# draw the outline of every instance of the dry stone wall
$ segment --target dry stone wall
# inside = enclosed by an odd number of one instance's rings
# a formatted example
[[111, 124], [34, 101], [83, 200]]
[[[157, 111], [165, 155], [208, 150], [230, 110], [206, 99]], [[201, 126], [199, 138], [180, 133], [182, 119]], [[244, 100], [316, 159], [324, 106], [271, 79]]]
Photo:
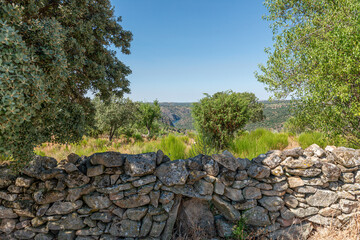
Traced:
[[315, 144], [306, 149], [297, 148], [281, 151], [270, 151], [251, 160], [235, 158], [228, 151], [210, 156], [200, 155], [190, 159], [172, 161], [161, 152], [130, 155], [113, 152], [97, 153], [89, 157], [80, 157], [74, 154], [59, 163], [53, 158], [36, 156], [32, 162], [22, 170], [20, 175], [12, 175], [7, 165], [0, 166], [0, 239], [59, 239], [172, 239], [175, 227], [183, 231], [194, 226], [199, 230], [203, 229], [205, 237], [221, 239], [230, 236], [234, 225], [243, 217], [258, 235], [262, 234], [269, 239], [286, 239], [296, 236], [297, 239], [306, 239], [315, 225], [327, 225], [340, 226], [357, 212], [360, 193], [360, 151], [352, 149], [328, 147], [324, 150]]

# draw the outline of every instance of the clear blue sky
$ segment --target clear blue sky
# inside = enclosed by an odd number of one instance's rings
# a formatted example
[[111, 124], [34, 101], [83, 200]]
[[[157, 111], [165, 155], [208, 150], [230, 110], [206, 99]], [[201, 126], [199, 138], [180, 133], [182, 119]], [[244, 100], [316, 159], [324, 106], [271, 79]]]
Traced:
[[157, 99], [161, 102], [194, 102], [202, 98], [204, 93], [212, 94], [219, 91], [232, 90], [238, 92], [248, 91], [255, 93], [260, 100], [266, 100], [269, 96], [263, 85], [254, 78], [254, 71], [258, 70], [257, 64], [266, 62], [264, 48], [272, 46], [272, 34], [268, 23], [261, 18], [267, 12], [261, 0], [228, 0], [224, 1], [212, 0], [111, 0], [115, 10], [115, 15], [123, 18], [122, 26], [133, 33], [133, 39], [130, 55], [123, 55], [118, 51], [117, 57], [131, 68], [133, 72], [129, 77], [131, 91], [130, 98], [136, 101], [152, 101]]

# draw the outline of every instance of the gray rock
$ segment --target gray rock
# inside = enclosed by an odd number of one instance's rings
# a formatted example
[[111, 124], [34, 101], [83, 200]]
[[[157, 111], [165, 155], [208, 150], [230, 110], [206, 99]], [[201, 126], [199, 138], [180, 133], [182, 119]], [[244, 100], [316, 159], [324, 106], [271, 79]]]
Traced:
[[290, 174], [297, 176], [309, 177], [313, 177], [317, 176], [321, 173], [321, 169], [316, 168], [300, 169], [293, 169], [285, 167], [285, 171]]
[[160, 191], [151, 191], [149, 194], [150, 200], [150, 202], [154, 207], [158, 207], [158, 204], [160, 196]]
[[18, 230], [14, 232], [14, 236], [18, 239], [30, 239], [34, 238], [35, 234], [35, 233], [29, 230]]
[[298, 200], [292, 195], [286, 195], [284, 199], [285, 205], [291, 208], [296, 208], [298, 205]]
[[244, 200], [244, 198], [242, 194], [242, 191], [241, 190], [228, 187], [225, 188], [224, 196], [225, 196], [230, 199], [234, 201], [240, 201]]
[[72, 173], [70, 172], [78, 171], [78, 169], [75, 164], [74, 164], [70, 162], [67, 163], [61, 167], [68, 173]]
[[66, 200], [69, 201], [73, 202], [79, 199], [84, 195], [92, 193], [96, 188], [95, 186], [89, 184], [78, 188], [69, 189], [68, 192], [68, 196], [67, 194]]
[[257, 206], [257, 201], [255, 200], [249, 200], [245, 202], [240, 201], [242, 202], [238, 202], [231, 204], [233, 205], [235, 209], [240, 210], [247, 210], [252, 208], [256, 206]]
[[237, 181], [241, 181], [247, 179], [248, 177], [248, 175], [246, 171], [244, 170], [240, 170], [242, 171], [238, 171], [238, 172], [235, 176], [235, 180]]
[[295, 191], [299, 193], [315, 193], [318, 189], [314, 187], [310, 186], [301, 186], [303, 187], [299, 187], [295, 188]]
[[34, 178], [24, 177], [17, 177], [15, 183], [16, 186], [22, 187], [26, 187], [26, 188], [30, 187], [31, 183], [32, 185], [33, 179]]
[[239, 162], [238, 161], [230, 152], [226, 151], [225, 151], [221, 154], [214, 154], [210, 157], [213, 159], [221, 165], [228, 169], [232, 171], [236, 171], [239, 166]]
[[169, 214], [165, 213], [160, 215], [155, 215], [153, 216], [153, 220], [157, 222], [162, 222], [167, 220], [168, 219], [168, 215]]
[[328, 207], [320, 209], [319, 214], [325, 217], [331, 217], [333, 218], [338, 216], [342, 214], [341, 210], [336, 208]]
[[154, 188], [154, 183], [153, 183], [146, 185], [142, 186], [137, 189], [137, 193], [140, 195], [146, 195], [150, 193]]
[[96, 153], [91, 156], [90, 157], [90, 162], [94, 165], [102, 165], [106, 167], [118, 167], [123, 165], [125, 156], [120, 153], [116, 152], [104, 152], [102, 153]]
[[137, 180], [133, 181], [132, 184], [134, 187], [138, 187], [151, 183], [156, 182], [156, 176], [154, 175], [148, 175], [150, 176], [146, 176]]
[[163, 232], [161, 240], [170, 240], [173, 234], [173, 230], [177, 217], [178, 211], [181, 201], [182, 196], [181, 195], [177, 195], [174, 200], [174, 204], [172, 208], [169, 212], [169, 216], [164, 229]]
[[154, 237], [159, 237], [161, 234], [166, 224], [166, 222], [153, 222], [151, 230], [149, 234], [149, 236]]
[[255, 226], [266, 226], [271, 224], [269, 217], [268, 212], [265, 208], [258, 206], [255, 207], [250, 209], [246, 211], [245, 211], [244, 215], [247, 224]]
[[104, 170], [104, 165], [95, 165], [97, 166], [92, 166], [87, 168], [87, 175], [88, 177], [92, 177], [97, 176], [103, 174]]
[[325, 162], [324, 164], [323, 162], [322, 168], [323, 176], [324, 180], [330, 182], [334, 181], [338, 181], [339, 178], [341, 174], [341, 169], [334, 164]]
[[259, 202], [263, 207], [272, 212], [277, 211], [284, 207], [284, 202], [280, 197], [274, 196], [272, 197], [263, 197], [263, 198], [259, 200]]
[[294, 240], [292, 239], [304, 240], [308, 239], [309, 236], [313, 229], [313, 227], [310, 223], [306, 223], [304, 224], [292, 225], [289, 227], [281, 229], [278, 230], [269, 234], [269, 238], [271, 239], [284, 240]]
[[216, 208], [223, 214], [225, 218], [231, 221], [235, 221], [239, 220], [241, 216], [239, 211], [234, 208], [229, 202], [227, 202], [216, 195], [213, 195], [213, 202]]
[[166, 191], [170, 191], [176, 194], [177, 194], [189, 197], [193, 197], [201, 199], [211, 200], [212, 198], [211, 196], [207, 195], [201, 195], [195, 190], [193, 185], [189, 185], [185, 184], [187, 185], [178, 185], [170, 187], [164, 186], [161, 187], [162, 190]]
[[277, 167], [273, 169], [271, 169], [271, 174], [275, 176], [280, 176], [284, 175], [284, 171], [282, 167], [280, 166]]
[[61, 220], [57, 221], [49, 221], [47, 226], [49, 230], [79, 230], [85, 227], [85, 225], [83, 221], [76, 212], [63, 217]]
[[352, 201], [344, 199], [340, 199], [339, 203], [341, 211], [346, 214], [348, 214], [352, 212], [353, 210], [358, 208], [359, 206], [359, 202], [357, 201]]
[[312, 206], [323, 207], [327, 207], [336, 202], [338, 198], [338, 196], [336, 193], [329, 190], [316, 190], [318, 191], [314, 194], [306, 198], [306, 202], [310, 205]]
[[217, 179], [216, 178], [214, 185], [214, 191], [216, 194], [223, 195], [225, 190], [225, 185]]
[[37, 155], [33, 158], [34, 159], [27, 164], [22, 170], [23, 173], [31, 177], [33, 177], [39, 179], [40, 179], [41, 173], [47, 170], [55, 168], [57, 165], [57, 160], [53, 158], [49, 157], [45, 157]]
[[358, 157], [355, 151], [350, 149], [340, 147], [331, 152], [334, 154], [336, 162], [337, 162], [341, 165], [350, 168], [357, 166], [358, 159], [357, 161], [357, 159]]
[[297, 158], [301, 156], [302, 154], [303, 156], [304, 150], [300, 147], [295, 148], [286, 150], [284, 150], [282, 151], [281, 156], [282, 159], [286, 159], [288, 157]]
[[156, 168], [155, 174], [160, 180], [163, 184], [167, 186], [180, 185], [185, 184], [188, 177], [189, 173], [186, 168], [186, 163], [184, 160], [180, 159], [178, 160], [177, 160], [161, 164], [157, 169]]
[[253, 178], [259, 179], [266, 178], [270, 176], [270, 168], [269, 168], [265, 166], [260, 165], [252, 164], [247, 171], [248, 175]]
[[211, 176], [217, 176], [219, 172], [219, 167], [217, 162], [209, 157], [210, 156], [204, 156], [203, 159], [203, 168], [206, 173]]
[[163, 204], [166, 204], [173, 200], [175, 195], [174, 194], [173, 192], [166, 191], [162, 191], [160, 195], [159, 202]]
[[285, 207], [283, 207], [280, 211], [281, 217], [286, 220], [290, 220], [294, 218], [295, 216], [295, 214], [287, 208]]
[[140, 234], [140, 229], [141, 223], [136, 221], [128, 220], [123, 220], [119, 222], [113, 222], [109, 231], [110, 234], [114, 236], [123, 237], [131, 237], [135, 238], [139, 236]]
[[288, 177], [288, 183], [290, 188], [294, 188], [298, 187], [303, 186], [305, 185], [304, 181], [299, 177]]
[[[126, 174], [132, 176], [132, 177], [137, 176], [142, 176], [150, 174], [154, 172], [156, 167], [156, 154], [154, 153], [146, 153], [142, 154], [134, 155], [129, 155], [126, 157], [125, 164], [125, 170]], [[161, 166], [164, 164], [160, 165]]]
[[113, 217], [113, 215], [109, 212], [97, 212], [92, 214], [91, 213], [90, 219], [96, 221], [100, 221], [106, 223], [112, 222], [111, 221]]
[[3, 199], [7, 201], [11, 202], [15, 201], [18, 195], [16, 194], [8, 194], [10, 193], [0, 191], [0, 199]]
[[262, 163], [272, 169], [275, 168], [281, 164], [282, 159], [280, 158], [281, 152], [282, 151], [276, 150], [267, 153], [265, 158], [262, 161]]
[[97, 193], [92, 194], [83, 196], [83, 199], [84, 201], [90, 208], [95, 209], [103, 209], [107, 208], [112, 204], [108, 197], [104, 195]]
[[342, 173], [340, 177], [340, 180], [344, 182], [345, 183], [353, 183], [355, 182], [354, 175], [353, 173]]
[[143, 218], [140, 231], [140, 237], [144, 237], [147, 236], [151, 229], [152, 225], [152, 218], [150, 214], [148, 214]]
[[208, 182], [204, 180], [198, 180], [194, 185], [194, 189], [201, 195], [212, 195], [214, 188], [213, 184]]
[[255, 187], [261, 190], [272, 190], [272, 185], [267, 183], [259, 183], [258, 185], [257, 183]]
[[35, 240], [50, 240], [54, 239], [53, 235], [45, 233], [40, 233], [36, 235], [34, 239]]
[[309, 217], [307, 220], [314, 223], [324, 226], [330, 226], [330, 225], [335, 227], [339, 227], [341, 226], [341, 222], [338, 219], [334, 218], [326, 217], [319, 215], [316, 215]]
[[307, 148], [304, 151], [304, 153], [308, 156], [315, 156], [321, 158], [326, 156], [326, 152], [320, 147], [317, 144], [313, 144], [311, 145]]
[[225, 220], [225, 219], [221, 217], [217, 217], [215, 221], [216, 225], [216, 228], [220, 237], [224, 238], [228, 238], [232, 236], [233, 234], [233, 232], [234, 224], [230, 222]]
[[124, 198], [124, 199], [114, 201], [114, 204], [122, 208], [133, 208], [142, 206], [146, 205], [150, 203], [150, 197], [147, 195], [140, 195], [136, 194]]
[[140, 207], [136, 208], [131, 208], [127, 209], [125, 213], [126, 215], [130, 220], [139, 221], [147, 214], [148, 208], [146, 207]]
[[164, 155], [163, 151], [159, 150], [158, 150], [156, 154], [156, 161], [157, 165], [159, 165], [163, 162], [164, 156]]
[[245, 199], [260, 199], [262, 196], [260, 189], [259, 189], [255, 187], [247, 187], [243, 189], [243, 194]]
[[291, 158], [293, 157], [287, 157], [281, 164], [281, 165], [289, 168], [298, 169], [305, 169], [310, 168], [316, 165], [319, 165], [319, 161], [315, 161], [309, 158], [306, 158], [300, 157], [297, 159]]
[[46, 215], [65, 215], [70, 213], [80, 208], [83, 204], [84, 203], [80, 200], [79, 200], [75, 202], [56, 202], [46, 211]]
[[[188, 178], [187, 183], [189, 184], [193, 184], [200, 180], [201, 179], [206, 177], [207, 175], [207, 173], [205, 171], [191, 170], [190, 169]], [[213, 176], [208, 176], [211, 177]]]
[[15, 228], [16, 224], [16, 220], [12, 219], [3, 219], [1, 220], [0, 229], [0, 233], [1, 231], [7, 234], [10, 234]]
[[81, 187], [89, 183], [90, 182], [90, 178], [82, 173], [83, 172], [78, 171], [74, 171], [74, 172], [69, 173], [64, 179], [65, 184], [70, 188], [76, 188]]
[[302, 218], [313, 215], [317, 214], [319, 211], [319, 209], [314, 207], [309, 207], [307, 208], [302, 208], [290, 209], [290, 211], [294, 213], [294, 215], [300, 218]]
[[63, 200], [66, 196], [67, 195], [66, 192], [62, 191], [50, 191], [46, 192], [42, 190], [39, 190], [33, 194], [33, 198], [37, 204], [42, 204], [40, 205], [52, 203], [54, 202]]
[[276, 191], [283, 191], [287, 190], [289, 186], [288, 185], [287, 181], [284, 181], [276, 183], [273, 185], [273, 190]]

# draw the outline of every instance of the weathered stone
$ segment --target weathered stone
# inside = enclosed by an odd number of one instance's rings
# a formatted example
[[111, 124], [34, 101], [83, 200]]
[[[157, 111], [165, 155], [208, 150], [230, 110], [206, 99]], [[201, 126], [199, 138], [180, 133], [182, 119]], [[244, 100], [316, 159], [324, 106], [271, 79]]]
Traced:
[[79, 230], [85, 227], [85, 225], [83, 221], [76, 212], [71, 214], [67, 215], [60, 220], [59, 221], [49, 222], [48, 223], [47, 228], [48, 226], [49, 230]]
[[326, 217], [319, 215], [316, 215], [309, 217], [307, 220], [314, 223], [324, 226], [330, 226], [330, 225], [335, 227], [339, 227], [341, 226], [341, 222], [337, 219], [336, 218]]
[[261, 190], [272, 190], [272, 185], [267, 183], [259, 183], [258, 185], [257, 183], [255, 187]]
[[171, 209], [174, 203], [174, 200], [170, 201], [169, 203], [163, 204], [162, 203], [162, 208], [167, 212], [169, 212]]
[[272, 169], [275, 168], [280, 165], [280, 164], [282, 160], [280, 157], [281, 153], [281, 151], [277, 150], [273, 151], [271, 151], [266, 154], [266, 156], [262, 161], [262, 163]]
[[331, 217], [333, 218], [338, 216], [342, 213], [340, 209], [330, 208], [332, 207], [328, 207], [320, 209], [319, 214], [325, 217]]
[[271, 174], [275, 176], [282, 176], [284, 173], [283, 168], [280, 166], [277, 167], [273, 169], [271, 169]]
[[314, 165], [318, 165], [319, 163], [319, 161], [315, 161], [311, 159], [307, 158], [300, 157], [297, 159], [291, 158], [293, 157], [288, 157], [280, 164], [283, 166], [294, 169], [305, 169], [313, 167]]
[[340, 180], [344, 182], [345, 183], [353, 183], [355, 182], [354, 175], [353, 173], [342, 173], [340, 177]]
[[186, 163], [184, 160], [180, 159], [178, 160], [177, 160], [161, 164], [157, 169], [156, 168], [155, 174], [160, 180], [163, 184], [167, 186], [180, 185], [185, 184], [189, 173], [186, 168]]
[[54, 239], [54, 236], [50, 234], [46, 233], [40, 233], [36, 235], [34, 239], [35, 240], [50, 240]]
[[287, 182], [288, 181], [281, 181], [283, 182], [275, 183], [273, 186], [273, 190], [276, 191], [283, 191], [287, 190], [289, 186]]
[[[137, 176], [142, 176], [150, 174], [154, 172], [156, 167], [156, 154], [154, 153], [143, 153], [145, 154], [129, 155], [127, 156], [125, 162], [125, 170], [126, 174], [132, 176], [132, 177]], [[163, 164], [159, 166], [161, 167]]]
[[111, 202], [107, 196], [101, 194], [96, 193], [92, 194], [83, 196], [83, 199], [84, 201], [90, 208], [95, 209], [103, 209], [108, 208], [111, 204]]
[[12, 219], [3, 219], [1, 220], [0, 221], [1, 221], [0, 228], [0, 233], [1, 231], [7, 234], [10, 234], [15, 228], [16, 224], [16, 220]]
[[18, 177], [17, 179], [16, 177], [15, 185], [21, 187], [26, 187], [26, 188], [30, 187], [31, 183], [32, 185], [33, 179], [34, 178], [22, 177]]
[[255, 226], [266, 226], [271, 224], [269, 217], [268, 212], [265, 208], [258, 206], [255, 207], [250, 209], [246, 211], [245, 212], [244, 214], [246, 221], [247, 224]]
[[144, 237], [147, 236], [151, 229], [152, 225], [152, 218], [150, 214], [148, 214], [143, 218], [140, 231], [140, 237]]
[[286, 150], [284, 150], [282, 151], [281, 156], [282, 159], [286, 159], [288, 157], [297, 158], [301, 156], [302, 154], [303, 156], [304, 150], [300, 147], [295, 148]]
[[225, 218], [231, 221], [235, 221], [239, 220], [241, 216], [239, 211], [234, 208], [231, 204], [225, 201], [218, 196], [217, 195], [213, 195], [213, 202], [216, 208], [223, 214]]
[[69, 201], [73, 202], [79, 199], [84, 195], [92, 193], [96, 188], [95, 186], [89, 184], [78, 188], [69, 189], [68, 192], [68, 194], [66, 200]]
[[325, 161], [322, 166], [323, 177], [325, 180], [326, 181], [330, 182], [334, 181], [338, 181], [339, 178], [341, 174], [341, 172], [340, 168], [336, 166], [337, 165], [330, 163], [326, 163]]
[[219, 172], [219, 167], [217, 162], [209, 157], [210, 156], [204, 156], [203, 159], [203, 168], [206, 172], [208, 175], [213, 176], [217, 176]]
[[154, 207], [158, 207], [158, 204], [160, 196], [160, 191], [151, 191], [149, 194], [150, 200], [150, 202]]
[[166, 191], [162, 191], [160, 195], [159, 202], [163, 204], [167, 204], [168, 203], [172, 200], [174, 199], [174, 193], [172, 192]]
[[313, 226], [309, 223], [304, 223], [306, 224], [292, 225], [284, 229], [280, 229], [276, 231], [269, 234], [269, 238], [272, 239], [291, 240], [296, 239], [303, 240], [308, 239], [309, 236], [313, 229]]
[[259, 179], [266, 178], [270, 176], [270, 168], [269, 168], [265, 166], [260, 165], [252, 164], [247, 171], [248, 175], [253, 178]]
[[78, 169], [75, 164], [74, 164], [70, 162], [67, 163], [61, 167], [68, 173], [72, 173], [70, 172], [78, 171]]
[[109, 187], [102, 188], [98, 188], [96, 189], [97, 191], [98, 192], [106, 194], [112, 194], [117, 193], [121, 191], [129, 190], [133, 188], [134, 188], [130, 183], [126, 183], [124, 184], [120, 184]]
[[4, 192], [0, 191], [0, 199], [3, 199], [7, 201], [11, 202], [15, 201], [18, 195], [16, 194], [11, 194]]
[[18, 230], [14, 232], [14, 236], [18, 239], [30, 239], [34, 238], [35, 234], [35, 233], [29, 230]]
[[342, 185], [341, 189], [347, 191], [356, 191], [360, 190], [360, 183], [356, 183], [352, 184], [346, 184]]
[[[191, 170], [190, 169], [188, 178], [187, 183], [189, 184], [193, 184], [201, 179], [206, 177], [207, 175], [207, 173], [205, 171]], [[211, 177], [210, 175], [209, 177]]]
[[308, 156], [315, 156], [321, 158], [326, 156], [326, 152], [320, 147], [317, 144], [313, 144], [309, 146], [309, 147], [304, 150], [304, 154]]
[[140, 207], [136, 208], [130, 208], [125, 211], [126, 216], [131, 220], [138, 221], [142, 219], [147, 213], [148, 209], [147, 207]]
[[65, 184], [70, 188], [75, 188], [83, 186], [90, 182], [90, 178], [82, 173], [83, 172], [78, 171], [74, 171], [74, 172], [69, 173], [64, 179]]
[[166, 222], [165, 228], [164, 228], [162, 236], [162, 240], [170, 240], [173, 234], [173, 229], [176, 221], [181, 200], [182, 196], [181, 195], [177, 195], [174, 200], [174, 203], [172, 209], [170, 210], [168, 215], [169, 215], [168, 219]]
[[120, 153], [116, 152], [104, 152], [102, 153], [96, 153], [91, 156], [90, 157], [90, 162], [94, 165], [102, 165], [106, 167], [118, 167], [123, 165], [125, 156]]
[[289, 220], [294, 218], [295, 216], [295, 214], [287, 208], [285, 207], [283, 207], [280, 211], [281, 217], [286, 220]]
[[341, 211], [346, 214], [351, 213], [353, 210], [358, 208], [359, 206], [359, 202], [357, 201], [352, 201], [344, 199], [340, 199], [339, 203]]
[[47, 210], [46, 215], [63, 215], [68, 214], [80, 208], [83, 204], [84, 203], [80, 200], [79, 200], [75, 202], [56, 202]]
[[309, 207], [307, 208], [302, 208], [290, 209], [290, 211], [294, 213], [294, 215], [300, 218], [302, 218], [313, 215], [317, 214], [319, 211], [319, 209], [314, 207]]
[[351, 200], [355, 200], [355, 196], [350, 193], [346, 191], [338, 191], [337, 194], [339, 197], [339, 198]]
[[299, 187], [295, 188], [295, 191], [299, 193], [315, 193], [318, 189], [314, 187], [310, 186], [301, 186], [303, 187]]
[[38, 178], [39, 180], [42, 174], [41, 173], [47, 170], [55, 168], [57, 165], [57, 160], [53, 158], [49, 157], [45, 157], [37, 155], [33, 158], [34, 159], [27, 164], [22, 170], [23, 173], [31, 177]]
[[140, 195], [136, 194], [124, 198], [124, 199], [114, 201], [114, 204], [122, 208], [133, 208], [142, 206], [146, 205], [150, 203], [150, 197], [147, 195]]
[[88, 177], [92, 177], [97, 176], [103, 174], [104, 170], [104, 165], [95, 165], [97, 166], [92, 166], [87, 168], [87, 175]]
[[296, 199], [297, 198], [291, 195], [286, 195], [284, 199], [285, 205], [291, 208], [296, 208], [298, 205], [298, 200]]
[[110, 234], [114, 236], [125, 237], [131, 237], [135, 238], [139, 236], [140, 234], [140, 229], [141, 223], [136, 221], [128, 220], [123, 220], [119, 222], [113, 222], [109, 231]]
[[150, 176], [146, 176], [137, 180], [133, 181], [132, 184], [134, 187], [138, 187], [151, 183], [156, 182], [156, 176], [154, 175], [148, 175]]
[[243, 170], [248, 169], [251, 164], [251, 161], [249, 159], [245, 158], [239, 158], [237, 159], [238, 161], [238, 170]]
[[269, 190], [261, 190], [262, 195], [269, 196], [281, 196], [285, 195], [286, 191], [278, 192], [279, 191]]
[[230, 199], [234, 201], [239, 201], [244, 200], [244, 198], [242, 194], [242, 191], [240, 190], [228, 187], [225, 188], [224, 196], [225, 196]]
[[257, 201], [255, 200], [249, 200], [245, 202], [240, 201], [242, 202], [238, 202], [231, 204], [233, 205], [235, 209], [240, 210], [247, 210], [252, 208], [256, 206], [257, 206]]
[[339, 164], [349, 168], [354, 167], [356, 166], [358, 162], [357, 157], [358, 157], [355, 151], [347, 148], [339, 147], [340, 148], [336, 148], [333, 152], [332, 150], [333, 155], [334, 153], [335, 159]]
[[227, 151], [225, 151], [221, 154], [214, 154], [211, 156], [212, 158], [213, 159], [221, 165], [228, 169], [232, 171], [236, 171], [239, 166], [238, 160], [229, 152]]
[[39, 190], [33, 194], [33, 198], [37, 204], [41, 204], [41, 205], [63, 200], [66, 196], [66, 192], [62, 191], [54, 191], [44, 192], [43, 190]]
[[277, 211], [284, 207], [284, 202], [280, 197], [274, 196], [272, 197], [263, 197], [263, 198], [259, 200], [259, 203], [265, 208], [270, 211]]
[[[91, 235], [92, 236], [98, 236], [102, 234], [103, 232], [104, 231], [97, 227], [93, 227], [95, 228], [83, 229], [76, 231], [76, 235], [79, 236], [83, 236], [87, 238], [87, 236]], [[79, 238], [78, 236], [77, 239]]]
[[225, 190], [225, 185], [217, 179], [214, 184], [214, 191], [216, 194], [223, 195]]
[[321, 169], [316, 168], [300, 169], [292, 169], [285, 167], [285, 171], [290, 174], [297, 176], [310, 177], [314, 177], [320, 174], [321, 173]]
[[166, 224], [166, 222], [153, 222], [151, 230], [149, 234], [149, 236], [154, 237], [159, 237], [161, 234]]
[[215, 221], [216, 225], [216, 228], [218, 232], [219, 236], [220, 237], [224, 238], [228, 238], [232, 236], [233, 234], [233, 232], [234, 224], [230, 222], [225, 220], [225, 219], [221, 217], [217, 217]]
[[103, 223], [108, 223], [112, 221], [113, 215], [111, 213], [107, 212], [97, 212], [95, 213], [94, 213], [90, 216], [91, 220], [105, 222]]
[[166, 221], [168, 218], [168, 214], [166, 213], [159, 215], [154, 215], [153, 218], [154, 221], [161, 222]]
[[166, 191], [170, 191], [176, 194], [177, 194], [189, 197], [193, 197], [201, 199], [211, 200], [212, 198], [212, 196], [206, 195], [201, 195], [194, 189], [193, 185], [189, 185], [185, 184], [187, 185], [178, 185], [170, 187], [164, 186], [161, 187], [162, 190]]
[[212, 195], [214, 188], [213, 184], [210, 183], [204, 180], [198, 180], [194, 185], [194, 189], [201, 195]]
[[178, 219], [182, 232], [187, 232], [196, 231], [201, 234], [204, 238], [210, 239], [216, 235], [216, 232], [214, 224], [214, 217], [210, 210], [209, 205], [207, 201], [193, 198], [194, 199], [185, 200], [180, 207]]
[[163, 162], [164, 156], [165, 155], [162, 150], [158, 150], [156, 154], [156, 161], [157, 165], [159, 165]]
[[67, 157], [67, 161], [74, 164], [78, 161], [81, 160], [80, 156], [78, 156], [78, 155], [74, 153], [70, 153]]
[[318, 191], [314, 194], [306, 198], [306, 202], [310, 205], [312, 206], [323, 207], [327, 207], [336, 202], [337, 198], [338, 200], [338, 195], [334, 192], [327, 190], [316, 190]]
[[243, 194], [245, 199], [260, 199], [262, 196], [260, 189], [259, 189], [255, 187], [247, 187], [243, 189]]

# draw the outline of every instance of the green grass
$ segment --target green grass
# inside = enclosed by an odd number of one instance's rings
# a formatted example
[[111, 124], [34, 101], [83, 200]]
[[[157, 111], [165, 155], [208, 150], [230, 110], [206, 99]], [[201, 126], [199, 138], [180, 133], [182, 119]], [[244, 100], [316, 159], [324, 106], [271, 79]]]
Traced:
[[169, 156], [171, 160], [180, 159], [186, 159], [187, 157], [186, 146], [185, 142], [189, 142], [189, 138], [186, 136], [181, 136], [177, 137], [172, 134], [169, 134], [169, 135], [161, 139], [161, 141], [158, 147], [163, 151], [165, 155]]
[[264, 129], [257, 129], [251, 132], [246, 132], [239, 136], [235, 138], [233, 142], [230, 145], [229, 150], [235, 155], [242, 158], [247, 158], [251, 159], [270, 150], [274, 150], [277, 149], [281, 150], [285, 148], [288, 144], [288, 139], [289, 133], [274, 133], [268, 130]]
[[301, 147], [304, 149], [315, 143], [316, 144], [320, 146], [321, 148], [325, 148], [328, 145], [330, 145], [324, 134], [323, 134], [319, 132], [304, 132], [306, 133], [301, 133], [298, 138], [298, 141]]

